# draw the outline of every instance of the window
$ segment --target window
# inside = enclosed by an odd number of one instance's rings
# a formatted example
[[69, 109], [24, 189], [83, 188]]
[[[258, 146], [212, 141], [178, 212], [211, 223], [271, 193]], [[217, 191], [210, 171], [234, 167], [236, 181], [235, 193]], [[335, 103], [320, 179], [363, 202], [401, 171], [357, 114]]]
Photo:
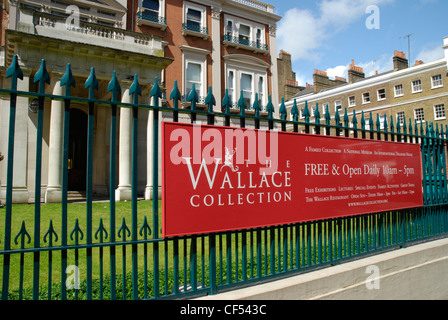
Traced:
[[385, 100], [386, 98], [386, 91], [383, 87], [383, 89], [379, 89], [377, 92], [377, 99], [378, 101]]
[[349, 107], [355, 107], [356, 105], [356, 101], [355, 96], [350, 96], [348, 99], [348, 103]]
[[226, 31], [227, 36], [232, 37], [233, 35], [233, 21], [230, 20], [227, 22]]
[[440, 74], [438, 75], [432, 76], [432, 89], [442, 87], [443, 85], [442, 75]]
[[229, 70], [228, 74], [227, 85], [228, 90], [228, 94], [230, 98], [233, 103], [235, 102], [235, 73], [233, 70]]
[[329, 103], [323, 103], [322, 106], [323, 114], [326, 114], [327, 110], [327, 107], [329, 111]]
[[[244, 101], [245, 107], [251, 109], [255, 101], [255, 95], [258, 94], [258, 101], [261, 112], [265, 112], [267, 103], [268, 94], [267, 69], [266, 65], [260, 61], [257, 65], [258, 60], [248, 56], [237, 54], [233, 55], [229, 55], [224, 58], [225, 62], [226, 78], [226, 88], [232, 88], [234, 98], [233, 100], [234, 108], [238, 108], [238, 102], [242, 94]], [[229, 84], [231, 83], [233, 78], [233, 84]]]
[[311, 113], [311, 117], [315, 117], [316, 111], [316, 106], [314, 105], [315, 106], [311, 106], [310, 111]]
[[446, 119], [446, 115], [445, 108], [444, 104], [434, 105], [434, 116], [435, 120], [439, 120]]
[[250, 108], [252, 104], [252, 94], [253, 90], [252, 89], [252, 75], [243, 73], [241, 76], [241, 89], [243, 93], [243, 97], [245, 104], [246, 109]]
[[396, 116], [397, 120], [397, 123], [401, 126], [403, 126], [405, 122], [406, 118], [405, 120], [405, 112], [401, 111], [403, 112], [397, 112]]
[[201, 11], [192, 8], [188, 8], [187, 10], [187, 14], [186, 23], [188, 27], [194, 30], [200, 30], [201, 26], [202, 15]]
[[262, 36], [261, 32], [262, 33], [261, 29], [258, 29], [257, 27], [256, 34], [256, 40], [257, 48], [261, 48], [260, 47], [262, 43]]
[[202, 65], [196, 63], [188, 62], [187, 66], [186, 77], [186, 94], [187, 98], [191, 91], [194, 83], [198, 96], [202, 96], [202, 83], [201, 79]]
[[258, 82], [258, 97], [259, 107], [261, 108], [263, 104], [264, 100], [264, 77], [261, 77], [260, 75]]
[[337, 100], [336, 102], [335, 100], [335, 112], [343, 110], [342, 109], [342, 102], [341, 100]]
[[412, 92], [414, 93], [421, 92], [422, 90], [422, 84], [421, 80], [414, 80], [416, 81], [412, 81]]
[[240, 24], [239, 31], [239, 39], [240, 43], [249, 45], [250, 40], [250, 32], [251, 30], [250, 26], [244, 25], [245, 24]]
[[370, 103], [370, 93], [368, 92], [364, 93], [362, 95], [362, 103], [365, 104]]
[[[370, 125], [370, 118], [366, 118], [365, 121], [365, 130], [371, 130]], [[372, 129], [373, 131], [373, 128]]]
[[157, 19], [159, 15], [159, 0], [143, 0], [142, 5], [142, 13], [143, 11], [145, 17]]
[[385, 128], [385, 118], [384, 116], [380, 116], [380, 130], [384, 130]]
[[403, 86], [401, 83], [400, 85], [396, 85], [394, 89], [395, 95], [395, 97], [403, 96], [404, 92], [403, 90]]
[[423, 122], [425, 121], [424, 110], [423, 108], [417, 108], [419, 109], [415, 109], [414, 112], [415, 119], [418, 123]]
[[224, 32], [223, 43], [226, 46], [232, 46], [240, 49], [249, 50], [258, 53], [265, 53], [269, 51], [268, 46], [265, 42], [265, 26], [260, 23], [243, 19], [239, 17], [224, 14], [223, 31]]

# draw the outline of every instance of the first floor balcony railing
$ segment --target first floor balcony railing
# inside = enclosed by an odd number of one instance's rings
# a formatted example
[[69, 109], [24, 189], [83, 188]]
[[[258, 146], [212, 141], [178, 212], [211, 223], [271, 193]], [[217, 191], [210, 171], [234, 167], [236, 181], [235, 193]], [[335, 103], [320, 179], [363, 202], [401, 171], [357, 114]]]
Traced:
[[158, 16], [158, 15], [148, 11], [139, 11], [137, 15], [138, 20], [140, 24], [145, 24], [153, 26], [159, 27], [164, 30], [165, 30], [167, 26], [166, 17]]
[[182, 26], [182, 34], [185, 35], [190, 35], [205, 38], [203, 39], [208, 39], [209, 37], [209, 31], [207, 27], [202, 27], [202, 26], [190, 23], [183, 23]]
[[242, 37], [237, 37], [227, 34], [225, 35], [224, 36], [224, 44], [234, 46], [239, 48], [243, 48], [257, 52], [261, 52], [266, 53], [270, 50], [269, 49], [268, 45], [263, 43], [260, 41], [252, 41], [249, 39]]

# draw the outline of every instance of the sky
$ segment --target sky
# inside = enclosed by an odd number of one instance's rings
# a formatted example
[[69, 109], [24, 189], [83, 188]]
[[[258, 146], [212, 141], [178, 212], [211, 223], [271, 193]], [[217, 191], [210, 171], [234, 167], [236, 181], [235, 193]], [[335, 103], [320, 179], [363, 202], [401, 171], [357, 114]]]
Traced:
[[337, 76], [347, 78], [347, 70], [353, 58], [356, 65], [364, 68], [366, 76], [374, 75], [376, 71], [380, 73], [394, 69], [392, 59], [395, 50], [404, 52], [409, 59], [408, 39], [410, 39], [410, 59], [413, 65], [417, 59], [428, 62], [443, 58], [443, 38], [448, 36], [448, 1], [444, 0], [320, 0], [316, 1], [294, 0], [265, 0], [264, 2], [274, 5], [274, 12], [282, 17], [277, 26], [277, 50], [289, 51], [292, 56], [293, 70], [296, 74], [296, 81], [303, 86], [307, 83], [312, 83], [314, 69], [327, 71], [330, 78]]

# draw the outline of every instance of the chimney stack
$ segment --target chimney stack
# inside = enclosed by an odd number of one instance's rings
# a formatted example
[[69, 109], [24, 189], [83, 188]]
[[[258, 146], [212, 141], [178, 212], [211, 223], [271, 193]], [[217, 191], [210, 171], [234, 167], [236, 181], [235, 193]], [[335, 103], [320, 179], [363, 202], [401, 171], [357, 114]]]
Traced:
[[409, 63], [407, 59], [406, 58], [406, 54], [402, 52], [396, 51], [394, 51], [393, 63], [394, 65], [394, 70], [397, 71], [405, 69], [409, 67]]
[[349, 65], [348, 76], [349, 82], [350, 84], [355, 82], [361, 79], [365, 79], [365, 75], [362, 68], [358, 66], [355, 66], [354, 61], [353, 59], [352, 62], [350, 66]]
[[416, 66], [424, 64], [425, 63], [421, 60], [416, 60], [415, 63], [414, 67], [415, 66]]

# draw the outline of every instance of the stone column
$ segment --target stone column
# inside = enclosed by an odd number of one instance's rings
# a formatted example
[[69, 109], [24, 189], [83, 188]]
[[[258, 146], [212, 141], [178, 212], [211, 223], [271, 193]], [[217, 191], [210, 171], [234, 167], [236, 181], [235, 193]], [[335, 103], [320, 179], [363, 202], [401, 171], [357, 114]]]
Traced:
[[[154, 126], [154, 111], [150, 110], [149, 112], [147, 128], [147, 183], [145, 191], [145, 200], [153, 200], [153, 177], [154, 151], [153, 153], [154, 145], [154, 136], [153, 132]], [[160, 200], [162, 196], [162, 191], [161, 186], [162, 184], [161, 177], [162, 179], [161, 170], [162, 159], [161, 154], [161, 112], [159, 113], [158, 140], [158, 177], [158, 196]]]
[[[132, 191], [131, 187], [132, 177], [131, 172], [132, 174], [132, 108], [121, 108], [120, 109], [119, 145], [119, 184], [116, 190], [116, 201], [132, 200]], [[122, 103], [131, 103], [131, 97], [129, 93], [130, 83], [122, 84]]]
[[[64, 118], [64, 105], [63, 101], [56, 100], [52, 100], [51, 105], [50, 125], [49, 146], [48, 177], [48, 184], [45, 196], [45, 203], [60, 203], [62, 200], [62, 177], [63, 155], [63, 140]], [[63, 73], [52, 73], [53, 91], [53, 95], [63, 95], [63, 89], [60, 84]]]
[[[29, 195], [27, 187], [28, 161], [28, 109], [30, 101], [28, 97], [17, 97], [16, 114], [14, 141], [14, 151], [13, 184], [12, 203], [28, 203]], [[29, 83], [31, 70], [22, 69], [23, 73], [24, 73], [23, 80], [18, 80], [17, 89], [19, 91], [29, 91]], [[4, 150], [5, 159], [7, 159], [7, 150]], [[6, 136], [6, 146], [8, 140]], [[9, 118], [9, 111], [8, 113], [8, 120]]]

